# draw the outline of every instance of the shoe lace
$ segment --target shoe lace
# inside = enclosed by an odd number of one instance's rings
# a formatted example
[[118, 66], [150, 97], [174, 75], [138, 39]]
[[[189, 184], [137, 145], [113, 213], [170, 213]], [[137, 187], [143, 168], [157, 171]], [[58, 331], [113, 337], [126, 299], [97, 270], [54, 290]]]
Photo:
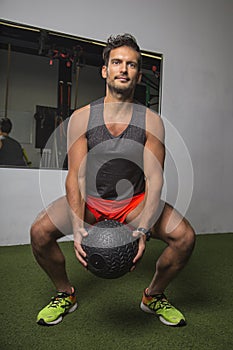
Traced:
[[65, 293], [60, 292], [62, 293], [57, 293], [57, 295], [51, 298], [51, 301], [49, 307], [55, 308], [61, 306], [59, 305], [63, 302], [64, 298], [68, 297], [69, 295]]
[[168, 310], [166, 309], [171, 309], [172, 307], [168, 300], [166, 298], [164, 294], [160, 294], [162, 295], [158, 295], [154, 296], [154, 300], [150, 303], [150, 307], [154, 309], [155, 310], [164, 309]]

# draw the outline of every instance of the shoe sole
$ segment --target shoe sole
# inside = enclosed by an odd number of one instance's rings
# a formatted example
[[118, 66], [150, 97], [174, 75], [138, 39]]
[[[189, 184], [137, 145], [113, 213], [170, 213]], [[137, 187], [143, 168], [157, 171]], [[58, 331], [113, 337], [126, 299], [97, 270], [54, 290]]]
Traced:
[[43, 319], [38, 320], [37, 323], [38, 324], [44, 326], [51, 326], [59, 324], [63, 319], [63, 317], [70, 313], [74, 312], [77, 309], [78, 305], [76, 302], [70, 309], [66, 311], [60, 316], [55, 320], [51, 322], [47, 322]]
[[142, 302], [141, 302], [140, 306], [141, 310], [147, 313], [153, 314], [157, 316], [162, 323], [168, 326], [172, 326], [177, 327], [184, 326], [186, 325], [186, 321], [183, 319], [182, 319], [177, 323], [172, 323], [164, 319], [161, 315], [157, 315], [155, 311], [152, 310], [148, 307]]

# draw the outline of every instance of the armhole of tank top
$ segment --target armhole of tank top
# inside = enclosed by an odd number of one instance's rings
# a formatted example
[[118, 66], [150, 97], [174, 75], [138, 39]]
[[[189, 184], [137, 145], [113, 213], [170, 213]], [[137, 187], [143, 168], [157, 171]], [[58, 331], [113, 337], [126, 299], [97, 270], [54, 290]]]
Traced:
[[[102, 105], [104, 102], [104, 97], [103, 97], [99, 99], [90, 103], [90, 111], [89, 118], [87, 126], [87, 131], [86, 133], [88, 137], [89, 130], [90, 130], [95, 127], [96, 127], [95, 123], [93, 122], [93, 118], [95, 115], [94, 110], [93, 112], [93, 108], [95, 108], [95, 106]], [[98, 126], [98, 123], [97, 124]]]
[[[132, 123], [132, 125], [134, 125], [140, 128], [145, 131], [145, 136], [146, 134], [146, 107], [142, 105], [137, 103], [138, 104], [134, 104], [133, 116], [131, 121]], [[140, 109], [141, 107], [141, 111]]]

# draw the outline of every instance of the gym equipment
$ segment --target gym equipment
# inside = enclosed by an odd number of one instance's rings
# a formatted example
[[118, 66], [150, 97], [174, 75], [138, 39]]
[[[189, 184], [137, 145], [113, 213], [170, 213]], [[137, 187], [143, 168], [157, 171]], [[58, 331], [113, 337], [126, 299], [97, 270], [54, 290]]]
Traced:
[[8, 112], [8, 107], [9, 91], [9, 84], [10, 74], [11, 58], [11, 45], [9, 42], [8, 47], [8, 51], [7, 68], [7, 72], [6, 83], [6, 87], [5, 104], [5, 118], [7, 118]]
[[133, 260], [137, 253], [138, 249], [138, 239], [136, 240], [132, 235], [132, 231], [130, 227], [114, 220], [106, 220], [99, 222], [93, 226], [88, 231], [88, 236], [82, 239], [82, 248], [86, 253], [87, 269], [91, 271], [96, 276], [108, 279], [118, 278], [129, 272], [133, 264]]

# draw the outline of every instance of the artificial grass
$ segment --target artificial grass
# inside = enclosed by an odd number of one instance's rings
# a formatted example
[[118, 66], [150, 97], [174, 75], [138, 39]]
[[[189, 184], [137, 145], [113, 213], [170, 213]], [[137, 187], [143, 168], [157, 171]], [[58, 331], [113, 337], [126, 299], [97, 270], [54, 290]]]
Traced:
[[75, 350], [79, 349], [98, 350], [141, 350], [145, 349], [168, 350], [187, 350], [191, 349], [206, 350], [227, 350], [233, 348], [232, 318], [233, 314], [232, 292], [233, 288], [232, 263], [233, 234], [198, 235], [195, 249], [191, 259], [186, 267], [170, 285], [167, 291], [167, 297], [186, 315], [188, 323], [187, 327], [177, 328], [169, 327], [162, 324], [155, 316], [144, 313], [139, 309], [142, 291], [148, 284], [153, 274], [155, 261], [164, 247], [162, 242], [151, 240], [147, 246], [146, 253], [135, 271], [115, 280], [105, 280], [94, 276], [83, 268], [76, 260], [71, 242], [60, 243], [66, 257], [68, 274], [72, 282], [78, 289], [79, 308], [74, 313], [67, 315], [59, 325], [51, 327], [38, 326], [35, 322], [37, 313], [43, 306], [47, 304], [54, 291], [52, 284], [36, 263], [32, 255], [30, 245], [20, 246], [0, 247], [1, 298], [2, 298], [0, 315], [2, 328], [0, 343], [0, 350], [37, 349]]

